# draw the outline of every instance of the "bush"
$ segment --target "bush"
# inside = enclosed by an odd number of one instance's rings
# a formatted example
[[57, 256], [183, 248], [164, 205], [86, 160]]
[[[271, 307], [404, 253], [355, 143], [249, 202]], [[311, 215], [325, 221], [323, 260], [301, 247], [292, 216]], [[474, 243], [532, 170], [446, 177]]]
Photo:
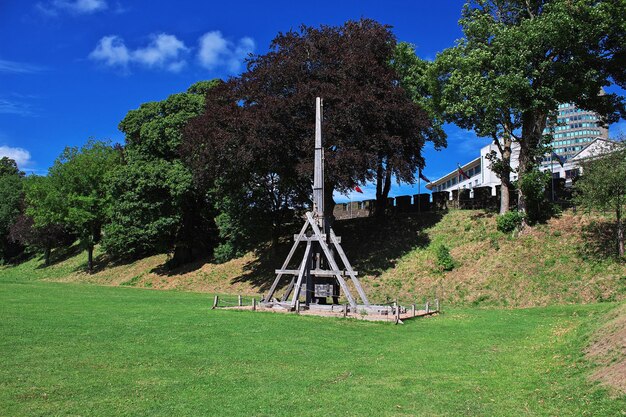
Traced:
[[214, 250], [213, 256], [216, 263], [224, 263], [242, 254], [234, 247], [231, 242], [223, 242], [218, 245]]
[[524, 214], [515, 210], [513, 210], [501, 215], [496, 219], [497, 225], [498, 230], [504, 233], [511, 233], [519, 229], [521, 225], [524, 218]]
[[436, 253], [436, 263], [439, 268], [443, 271], [449, 271], [453, 269], [455, 265], [454, 261], [451, 255], [448, 247], [442, 244], [442, 245], [437, 246], [435, 253]]
[[518, 185], [526, 198], [526, 209], [527, 213], [526, 218], [530, 224], [542, 223], [553, 217], [560, 215], [560, 208], [551, 201], [551, 185], [552, 178], [549, 172], [544, 172], [534, 169], [524, 175], [523, 179]]

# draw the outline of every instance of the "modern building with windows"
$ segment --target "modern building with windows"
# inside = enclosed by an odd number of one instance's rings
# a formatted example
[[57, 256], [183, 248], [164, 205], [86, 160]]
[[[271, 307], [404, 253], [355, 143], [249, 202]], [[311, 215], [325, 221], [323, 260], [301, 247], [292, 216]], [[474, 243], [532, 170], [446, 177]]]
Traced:
[[[563, 165], [549, 154], [544, 156], [540, 169], [544, 171], [552, 171], [554, 178], [566, 178], [566, 185], [571, 184], [571, 179], [576, 176], [578, 171], [577, 162], [583, 154], [582, 152], [592, 144], [596, 147], [603, 147], [608, 141], [608, 130], [599, 125], [600, 118], [596, 113], [579, 109], [571, 104], [561, 104], [557, 110], [557, 125], [548, 127], [544, 133], [553, 133], [552, 146], [556, 155], [560, 157]], [[471, 194], [474, 187], [491, 187], [492, 195], [496, 195], [496, 187], [501, 185], [500, 178], [490, 169], [491, 161], [486, 157], [493, 152], [500, 156], [499, 150], [495, 144], [490, 144], [480, 149], [480, 156], [460, 166], [469, 179], [462, 175], [457, 168], [427, 185], [427, 188], [435, 192], [469, 189]], [[511, 164], [512, 170], [511, 181], [517, 180], [516, 170], [518, 166], [519, 150], [519, 145], [514, 143], [512, 147]]]
[[[502, 183], [494, 172], [490, 168], [491, 161], [486, 157], [494, 150], [499, 156], [498, 147], [494, 144], [490, 144], [480, 149], [480, 156], [460, 166], [462, 170], [469, 178], [469, 179], [462, 175], [457, 168], [427, 185], [427, 188], [434, 192], [448, 191], [468, 189], [472, 189], [478, 187], [491, 187], [493, 195], [495, 195], [495, 187]], [[519, 146], [514, 144], [512, 151], [511, 162], [512, 166], [517, 167], [519, 154]], [[512, 180], [516, 180], [516, 175], [512, 173]]]
[[[557, 125], [549, 126], [544, 130], [544, 134], [552, 133], [553, 139], [551, 144], [556, 154], [563, 160], [567, 161], [583, 149], [590, 143], [597, 138], [608, 139], [608, 129], [599, 125], [600, 119], [596, 112], [579, 109], [575, 105], [568, 103], [559, 105], [557, 112]], [[544, 158], [542, 166], [546, 166], [555, 161], [551, 161], [551, 155], [548, 155]]]

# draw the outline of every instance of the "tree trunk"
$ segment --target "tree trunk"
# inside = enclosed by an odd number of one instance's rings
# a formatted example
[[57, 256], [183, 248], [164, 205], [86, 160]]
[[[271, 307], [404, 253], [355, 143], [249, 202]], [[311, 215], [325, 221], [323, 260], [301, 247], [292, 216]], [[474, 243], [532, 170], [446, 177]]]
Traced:
[[383, 167], [382, 159], [379, 159], [379, 162], [377, 170], [376, 197], [375, 211], [374, 216], [380, 218], [385, 217], [387, 209], [387, 202], [391, 184], [391, 178], [392, 170], [390, 165], [388, 162], [386, 167]]
[[510, 208], [510, 189], [508, 185], [503, 180], [502, 182], [501, 189], [501, 193], [500, 206], [499, 213], [500, 215], [504, 214], [508, 212]]
[[[522, 115], [522, 139], [520, 142], [520, 149], [518, 171], [518, 182], [521, 182], [526, 174], [530, 172], [536, 165], [543, 137], [543, 131], [546, 126], [547, 113], [539, 111], [528, 111]], [[522, 212], [527, 212], [527, 202], [522, 190], [522, 187], [518, 187], [518, 210]], [[521, 227], [527, 226], [525, 218]]]
[[88, 271], [90, 274], [93, 273], [93, 254], [94, 246], [93, 244], [89, 244], [87, 247], [88, 257], [88, 261], [87, 268], [88, 266]]
[[512, 137], [510, 133], [510, 128], [506, 123], [504, 129], [505, 131], [501, 139], [494, 135], [493, 142], [497, 147], [500, 153], [500, 161], [495, 159], [495, 155], [491, 154], [487, 157], [491, 162], [490, 168], [494, 171], [501, 182], [500, 207], [499, 214], [504, 214], [510, 210], [510, 196], [512, 185], [510, 178], [511, 173]]
[[324, 182], [324, 213], [331, 227], [335, 220], [334, 213], [335, 202], [333, 196], [334, 192], [335, 184], [330, 182]]
[[183, 241], [175, 243], [174, 252], [171, 261], [167, 264], [171, 268], [175, 268], [190, 262], [194, 260], [193, 252], [192, 249], [187, 242], [181, 242]]
[[179, 201], [181, 216], [180, 222], [174, 238], [173, 256], [168, 265], [173, 268], [192, 262], [199, 256], [210, 252], [210, 246], [207, 241], [200, 238], [204, 234], [199, 231], [203, 226], [202, 211], [206, 203], [196, 194], [189, 193], [182, 197]]
[[51, 246], [50, 244], [46, 244], [46, 246], [44, 250], [44, 258], [45, 266], [49, 266], [50, 264], [51, 250]]
[[503, 140], [501, 152], [502, 165], [501, 174], [501, 197], [499, 214], [504, 214], [510, 210], [510, 200], [511, 180], [510, 182], [511, 168], [512, 140], [511, 135], [505, 134], [503, 136]]
[[624, 239], [624, 227], [621, 214], [621, 205], [618, 199], [618, 205], [616, 210], [617, 226], [617, 233], [618, 253], [619, 257], [624, 257], [625, 248]]
[[275, 259], [277, 256], [277, 249], [279, 244], [280, 236], [279, 227], [274, 221], [272, 225], [271, 236], [270, 255], [270, 259]]
[[387, 201], [391, 185], [391, 180], [392, 172], [390, 164], [388, 162], [385, 172], [385, 181], [384, 183], [382, 197], [383, 197], [385, 201]]
[[382, 157], [379, 157], [377, 166], [376, 183], [376, 197], [374, 215], [376, 217], [381, 217], [384, 213], [386, 202], [386, 200], [383, 202], [381, 198], [383, 191], [384, 174], [384, 170], [382, 162]]

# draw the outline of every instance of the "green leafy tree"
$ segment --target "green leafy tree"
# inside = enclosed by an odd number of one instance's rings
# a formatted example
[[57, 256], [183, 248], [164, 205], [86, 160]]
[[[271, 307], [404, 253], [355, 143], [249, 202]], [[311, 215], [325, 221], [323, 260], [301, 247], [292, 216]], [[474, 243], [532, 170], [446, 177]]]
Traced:
[[[60, 186], [58, 178], [50, 175], [46, 176], [38, 176], [34, 175], [28, 177], [25, 183], [25, 191], [26, 215], [30, 217], [33, 221], [33, 227], [42, 229], [56, 225], [62, 225], [66, 223], [66, 213], [67, 209], [66, 205], [65, 196]], [[21, 232], [19, 234], [26, 234]]]
[[[474, 129], [479, 136], [490, 137], [498, 147], [502, 156], [495, 167], [503, 182], [501, 212], [508, 210], [506, 203], [510, 165], [510, 149], [513, 142], [519, 143], [520, 147], [518, 174], [520, 178], [534, 170], [551, 137], [544, 134], [548, 119], [554, 119], [558, 103], [574, 103], [580, 108], [598, 111], [608, 123], [626, 114], [623, 98], [617, 94], [600, 94], [602, 88], [614, 83], [623, 87], [626, 83], [626, 3], [622, 1], [567, 0], [471, 0], [466, 3], [460, 23], [465, 36], [455, 46], [437, 56], [434, 74], [440, 87], [435, 100], [447, 120], [453, 121], [463, 128]], [[519, 197], [519, 210], [526, 211], [526, 199], [522, 190]]]
[[170, 162], [160, 159], [150, 161], [138, 160], [125, 164], [113, 172], [109, 178], [109, 195], [111, 200], [110, 223], [105, 226], [104, 244], [106, 251], [117, 257], [131, 258], [155, 252], [166, 252], [174, 246], [174, 239], [182, 218], [182, 212], [178, 203], [186, 194], [191, 186], [191, 175], [180, 162]]
[[19, 254], [21, 248], [12, 241], [9, 237], [10, 228], [21, 212], [23, 196], [23, 181], [24, 173], [19, 170], [15, 161], [7, 157], [0, 158], [0, 261], [6, 262], [11, 258]]
[[34, 251], [43, 251], [45, 266], [49, 265], [52, 250], [56, 247], [72, 244], [77, 238], [65, 223], [65, 204], [64, 195], [55, 178], [48, 176], [40, 176], [32, 175], [24, 179], [24, 213], [20, 215], [11, 227], [10, 234], [11, 239]]
[[444, 120], [436, 104], [434, 95], [438, 92], [436, 80], [432, 77], [434, 63], [420, 58], [416, 54], [414, 45], [406, 42], [399, 42], [396, 46], [392, 60], [391, 65], [395, 70], [399, 77], [400, 84], [408, 94], [411, 99], [427, 112], [431, 123], [424, 127], [423, 133], [434, 146], [437, 149], [447, 146], [446, 138], [446, 134], [443, 128]]
[[72, 230], [78, 237], [81, 245], [88, 253], [87, 269], [93, 272], [93, 252], [95, 244], [100, 240], [102, 227], [106, 220], [108, 210], [106, 188], [106, 179], [109, 174], [120, 162], [120, 152], [104, 142], [90, 140], [83, 148], [67, 147], [49, 170], [47, 177], [36, 177], [29, 185], [27, 196], [27, 214], [33, 218], [36, 227], [49, 227], [55, 224], [61, 224]]
[[125, 133], [124, 164], [114, 171], [109, 178], [109, 194], [111, 198], [110, 214], [111, 222], [105, 227], [104, 248], [113, 255], [126, 258], [173, 250], [174, 255], [169, 264], [173, 266], [188, 262], [200, 254], [207, 253], [213, 242], [213, 226], [211, 209], [206, 193], [193, 183], [190, 171], [182, 164], [179, 155], [182, 131], [190, 119], [200, 114], [205, 109], [205, 96], [209, 90], [218, 85], [220, 80], [198, 82], [183, 93], [173, 95], [162, 101], [142, 104], [138, 109], [129, 111], [118, 127]]
[[622, 142], [611, 152], [601, 153], [581, 162], [582, 175], [575, 185], [576, 196], [575, 201], [584, 208], [588, 210], [594, 210], [612, 211], [615, 215], [615, 233], [617, 253], [619, 257], [624, 257], [624, 211], [626, 207], [626, 145]]
[[25, 247], [27, 252], [43, 252], [45, 266], [49, 266], [51, 262], [51, 258], [52, 250], [59, 247], [68, 246], [76, 241], [76, 236], [69, 231], [63, 224], [52, 224], [36, 227], [33, 218], [25, 214], [20, 214], [12, 225], [9, 232], [9, 238]]
[[224, 261], [248, 251], [261, 242], [272, 241], [270, 257], [283, 231], [283, 226], [294, 218], [294, 210], [301, 209], [309, 198], [310, 186], [306, 180], [298, 181], [295, 163], [284, 164], [286, 149], [278, 151], [268, 141], [257, 138], [251, 132], [256, 123], [264, 125], [237, 102], [237, 80], [232, 80], [211, 90], [207, 96], [205, 112], [187, 126], [183, 148], [186, 164], [191, 166], [197, 185], [210, 191], [210, 199], [216, 211], [215, 220], [219, 235], [219, 244], [214, 253], [216, 261]]
[[528, 224], [532, 224], [546, 221], [558, 213], [557, 206], [551, 200], [551, 185], [552, 177], [550, 172], [546, 171], [542, 172], [538, 168], [528, 172], [517, 182], [517, 186], [525, 196], [526, 200], [526, 210], [524, 218], [527, 219]]

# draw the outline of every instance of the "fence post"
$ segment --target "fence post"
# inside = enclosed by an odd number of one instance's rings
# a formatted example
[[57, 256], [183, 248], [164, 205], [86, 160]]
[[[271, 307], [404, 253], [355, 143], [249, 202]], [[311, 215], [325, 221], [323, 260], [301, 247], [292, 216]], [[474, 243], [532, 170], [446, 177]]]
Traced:
[[435, 307], [437, 312], [439, 312], [440, 308], [439, 299], [436, 299], [435, 302]]
[[299, 314], [300, 308], [300, 300], [298, 300], [300, 299], [296, 300], [295, 306], [295, 310], [296, 314]]
[[214, 300], [214, 301], [212, 309], [214, 309], [218, 307], [218, 303], [219, 299], [218, 295], [215, 295]]
[[343, 316], [344, 318], [347, 317], [347, 303], [344, 303], [343, 310]]
[[240, 295], [238, 295], [238, 306], [241, 307], [242, 305], [242, 296]]
[[416, 315], [416, 305], [414, 304], [412, 304], [412, 316], [415, 317]]
[[428, 300], [425, 305], [426, 314], [429, 314], [430, 312], [430, 308]]
[[252, 301], [252, 310], [255, 311], [256, 309], [256, 298], [253, 298]]
[[396, 306], [395, 322], [397, 325], [400, 321], [400, 307], [401, 306], [397, 305]]

